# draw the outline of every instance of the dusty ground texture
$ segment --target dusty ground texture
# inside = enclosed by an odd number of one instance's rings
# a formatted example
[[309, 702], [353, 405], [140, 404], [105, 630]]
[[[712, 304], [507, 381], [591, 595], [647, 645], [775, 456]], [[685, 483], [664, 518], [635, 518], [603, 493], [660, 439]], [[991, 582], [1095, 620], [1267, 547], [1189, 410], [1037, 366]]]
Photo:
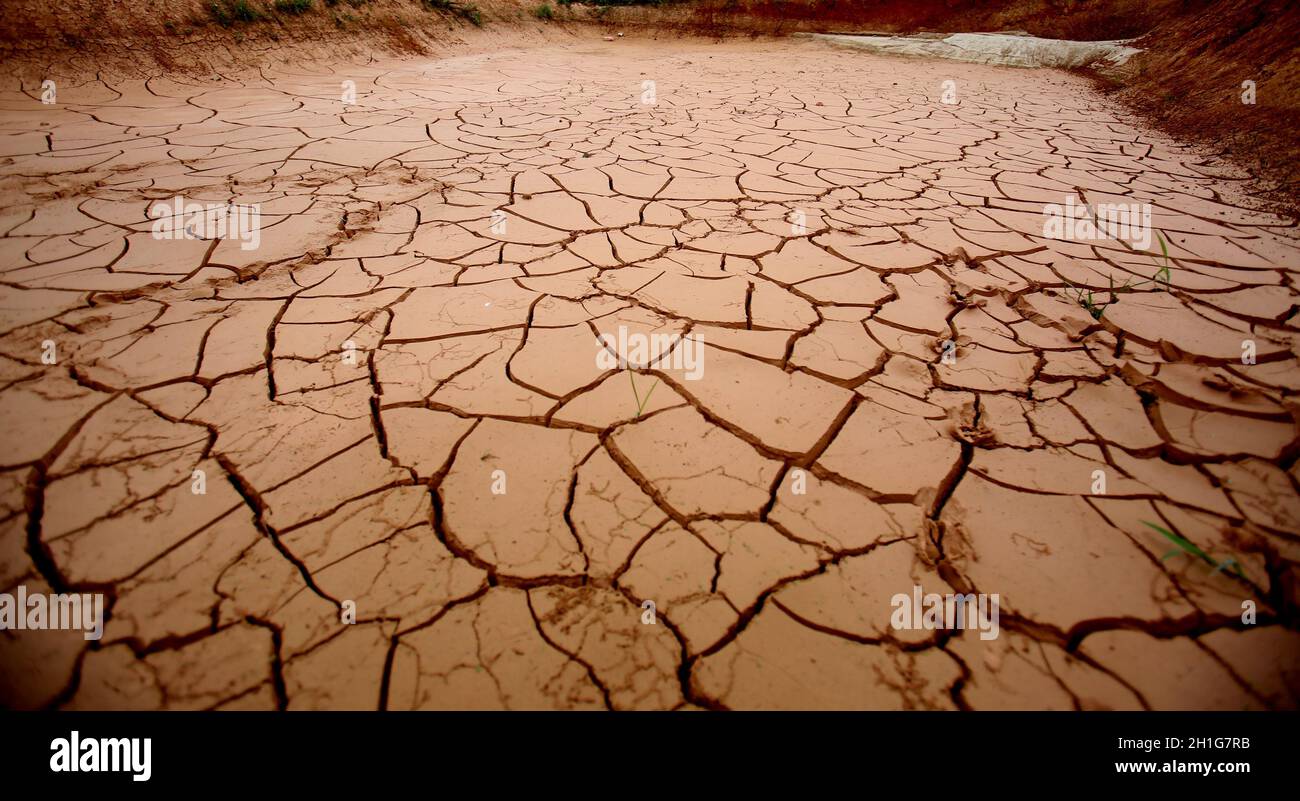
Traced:
[[[57, 105], [42, 105], [38, 84], [0, 93], [0, 288], [1, 586], [106, 593], [111, 615], [98, 644], [73, 631], [0, 634], [0, 702], [16, 708], [1294, 708], [1300, 690], [1295, 567], [1300, 555], [1296, 412], [1300, 247], [1293, 221], [1239, 206], [1241, 179], [1122, 119], [1079, 78], [1061, 73], [881, 58], [807, 42], [712, 46], [624, 41], [442, 60], [416, 59], [198, 80], [59, 85]], [[1157, 262], [1119, 243], [1045, 239], [1042, 208], [1074, 193], [1094, 202], [1147, 202], [1170, 251], [1170, 286], [1123, 293], [1095, 320], [1069, 289], [1146, 281]], [[890, 597], [913, 589], [1000, 594], [1001, 636], [892, 629]], [[148, 208], [178, 195], [199, 203], [261, 203], [261, 244], [152, 237]], [[598, 336], [620, 329], [702, 337], [703, 376], [657, 364], [630, 371], [600, 366]], [[1241, 577], [1179, 552], [1144, 521], [1174, 530], [1217, 560], [1237, 559]], [[357, 105], [341, 105], [341, 81], [356, 82]], [[939, 102], [946, 79], [957, 80], [958, 104]]]

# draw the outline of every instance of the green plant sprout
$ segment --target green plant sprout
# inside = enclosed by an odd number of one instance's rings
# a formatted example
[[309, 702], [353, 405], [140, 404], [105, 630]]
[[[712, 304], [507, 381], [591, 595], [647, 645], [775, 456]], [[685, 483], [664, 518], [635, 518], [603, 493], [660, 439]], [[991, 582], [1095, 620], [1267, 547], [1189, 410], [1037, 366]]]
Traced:
[[436, 10], [453, 14], [466, 20], [477, 27], [481, 27], [483, 23], [481, 12], [475, 4], [462, 5], [452, 0], [421, 0], [422, 4], [426, 10]]
[[628, 369], [629, 378], [637, 405], [636, 418], [640, 417], [654, 390], [658, 384], [658, 378], [652, 386], [643, 400], [641, 399], [637, 392], [634, 379], [634, 372]]
[[276, 11], [292, 15], [300, 15], [310, 10], [312, 6], [312, 0], [275, 0], [274, 7]]
[[1246, 580], [1239, 563], [1235, 558], [1230, 558], [1220, 561], [1215, 559], [1197, 545], [1159, 525], [1143, 520], [1142, 523], [1156, 531], [1168, 539], [1177, 547], [1164, 554], [1161, 558], [1162, 562], [1173, 556], [1184, 553], [1199, 559], [1214, 567], [1212, 574], [1224, 571], [1239, 579]]
[[[1093, 290], [1078, 287], [1068, 280], [1064, 279], [1075, 293], [1075, 302], [1087, 310], [1094, 320], [1100, 320], [1108, 306], [1118, 301], [1114, 284], [1113, 277], [1108, 277], [1110, 286], [1109, 290], [1110, 300], [1104, 303], [1098, 303], [1094, 298]], [[1127, 283], [1118, 288], [1122, 292], [1130, 288]]]
[[1094, 320], [1101, 320], [1105, 309], [1119, 300], [1117, 293], [1124, 293], [1139, 289], [1148, 283], [1163, 284], [1166, 291], [1170, 290], [1171, 274], [1167, 244], [1160, 233], [1156, 231], [1156, 237], [1161, 247], [1164, 262], [1155, 261], [1154, 254], [1148, 254], [1156, 264], [1158, 269], [1150, 279], [1137, 284], [1132, 284], [1131, 279], [1116, 287], [1113, 276], [1108, 276], [1110, 299], [1103, 303], [1097, 301], [1092, 290], [1077, 286], [1068, 280], [1063, 278], [1073, 292], [1075, 303], [1087, 310]]
[[[1163, 280], [1166, 290], [1169, 291], [1171, 273], [1170, 271], [1168, 249], [1165, 241], [1160, 233], [1156, 231], [1156, 236], [1161, 248], [1163, 259], [1163, 265], [1156, 261], [1158, 269], [1156, 273], [1151, 280], [1157, 282]], [[1155, 261], [1153, 255], [1151, 260]]]

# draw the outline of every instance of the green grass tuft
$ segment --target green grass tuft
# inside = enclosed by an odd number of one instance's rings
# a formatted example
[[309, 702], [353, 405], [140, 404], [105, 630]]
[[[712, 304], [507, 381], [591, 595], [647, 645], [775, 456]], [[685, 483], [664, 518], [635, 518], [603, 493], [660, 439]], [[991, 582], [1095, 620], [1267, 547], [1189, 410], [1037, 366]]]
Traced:
[[1076, 303], [1088, 311], [1094, 320], [1101, 320], [1107, 307], [1119, 301], [1118, 295], [1139, 289], [1148, 284], [1154, 284], [1158, 288], [1162, 283], [1165, 291], [1170, 291], [1171, 270], [1167, 244], [1160, 232], [1155, 233], [1163, 254], [1163, 261], [1156, 261], [1154, 254], [1148, 254], [1157, 265], [1157, 272], [1148, 280], [1135, 284], [1131, 280], [1126, 280], [1121, 286], [1115, 286], [1113, 277], [1109, 277], [1109, 300], [1102, 303], [1099, 292], [1096, 296], [1091, 289], [1076, 286], [1067, 279], [1063, 279], [1069, 287], [1066, 294], [1072, 295]]
[[229, 28], [238, 23], [248, 23], [255, 22], [264, 18], [264, 14], [246, 0], [213, 0], [208, 5], [207, 9], [210, 16], [222, 27]]
[[1161, 234], [1156, 231], [1156, 236], [1161, 248], [1163, 256], [1163, 264], [1156, 262], [1158, 269], [1152, 280], [1158, 283], [1163, 281], [1167, 292], [1169, 289], [1171, 275], [1167, 245]]
[[477, 27], [481, 27], [483, 23], [481, 12], [475, 4], [460, 4], [450, 0], [421, 0], [421, 3], [426, 10], [435, 10], [453, 14], [464, 19]]
[[1231, 557], [1220, 562], [1198, 546], [1188, 540], [1161, 526], [1145, 520], [1141, 522], [1171, 541], [1176, 547], [1160, 557], [1162, 562], [1170, 557], [1183, 553], [1199, 559], [1214, 568], [1214, 573], [1225, 571], [1237, 578], [1245, 580], [1246, 578], [1237, 559]]

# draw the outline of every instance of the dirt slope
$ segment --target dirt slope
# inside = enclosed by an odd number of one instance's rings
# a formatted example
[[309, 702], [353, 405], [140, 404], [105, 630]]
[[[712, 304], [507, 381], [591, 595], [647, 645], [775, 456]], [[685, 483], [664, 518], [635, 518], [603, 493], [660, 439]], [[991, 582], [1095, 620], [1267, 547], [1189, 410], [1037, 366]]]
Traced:
[[975, 31], [1022, 30], [1043, 37], [1093, 40], [1141, 36], [1165, 19], [1208, 4], [1203, 0], [971, 0], [885, 0], [877, 2], [858, 0], [699, 0], [695, 2], [641, 5], [620, 7], [608, 14], [608, 18], [658, 25], [669, 19], [684, 27], [723, 31], [770, 33], [837, 30], [916, 31]]
[[[1300, 6], [1286, 0], [1230, 0], [1213, 4], [1195, 13], [1171, 18], [1137, 43], [1146, 50], [1130, 64], [1131, 72], [1110, 83], [1122, 100], [1176, 138], [1205, 144], [1249, 168], [1267, 182], [1266, 197], [1288, 203], [1294, 211], [1300, 192], [1300, 149], [1294, 123], [1300, 118], [1300, 53], [1296, 52], [1300, 23]], [[1244, 81], [1254, 81], [1255, 103], [1243, 102]]]
[[498, 46], [505, 35], [517, 46], [543, 26], [528, 14], [525, 0], [236, 0], [51, 0], [7, 0], [5, 21], [0, 34], [0, 61], [10, 61], [19, 72], [37, 68], [56, 74], [105, 69], [113, 73], [157, 70], [194, 72], [277, 61], [295, 57], [320, 59], [359, 54], [432, 53], [469, 43]]

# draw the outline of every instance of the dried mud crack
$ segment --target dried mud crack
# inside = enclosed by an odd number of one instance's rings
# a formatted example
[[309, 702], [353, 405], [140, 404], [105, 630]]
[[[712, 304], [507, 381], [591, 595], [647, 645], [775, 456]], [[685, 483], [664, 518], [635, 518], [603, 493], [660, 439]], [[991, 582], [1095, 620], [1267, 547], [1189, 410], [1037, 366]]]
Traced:
[[[0, 92], [0, 589], [105, 594], [108, 614], [100, 641], [70, 630], [0, 632], [0, 705], [17, 708], [740, 708], [1295, 708], [1300, 701], [1300, 469], [1297, 465], [1300, 240], [1293, 220], [1244, 205], [1247, 180], [1131, 122], [1071, 74], [875, 57], [808, 41], [711, 45], [625, 41], [456, 58], [272, 69], [210, 81], [168, 79], [59, 85], [57, 104], [42, 104], [39, 85]], [[1169, 256], [1161, 261], [1121, 240], [1075, 241], [1044, 236], [1043, 209], [1073, 196], [1085, 203], [1144, 203]], [[913, 591], [998, 594], [1002, 633], [894, 628], [890, 598]], [[150, 209], [173, 200], [260, 207], [257, 247], [230, 237], [159, 237]], [[658, 360], [609, 367], [601, 353], [621, 337], [661, 337], [676, 349]], [[1174, 553], [1162, 528], [1196, 548]], [[950, 78], [960, 101], [939, 101]]]

